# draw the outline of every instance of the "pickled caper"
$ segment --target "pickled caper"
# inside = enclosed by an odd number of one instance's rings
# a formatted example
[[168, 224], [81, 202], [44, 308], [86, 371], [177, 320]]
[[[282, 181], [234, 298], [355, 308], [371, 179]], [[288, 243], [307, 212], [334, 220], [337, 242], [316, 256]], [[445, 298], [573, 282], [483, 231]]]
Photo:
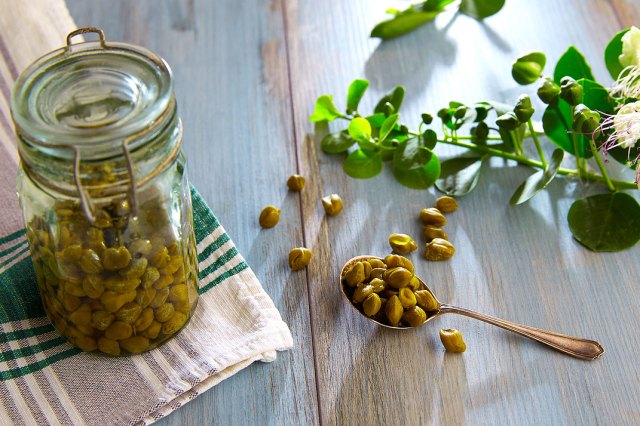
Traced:
[[365, 273], [364, 266], [362, 262], [356, 262], [346, 271], [343, 278], [349, 287], [354, 287], [365, 280]]
[[381, 300], [377, 293], [373, 293], [368, 296], [363, 302], [363, 310], [365, 314], [370, 317], [376, 315], [379, 311], [381, 307]]
[[130, 353], [139, 353], [145, 351], [149, 346], [149, 339], [143, 336], [134, 336], [121, 340], [119, 343], [122, 349], [123, 349]]
[[126, 247], [119, 247], [117, 248], [110, 248], [106, 249], [103, 255], [103, 265], [106, 270], [111, 271], [115, 271], [127, 267], [131, 259], [131, 255], [129, 251]]
[[397, 295], [392, 295], [387, 301], [385, 305], [385, 313], [390, 325], [397, 326], [401, 319], [402, 315], [404, 311], [401, 303]]
[[259, 218], [259, 223], [261, 227], [266, 228], [270, 228], [274, 227], [278, 223], [280, 216], [281, 210], [276, 207], [272, 205], [268, 205], [261, 212]]
[[399, 289], [408, 286], [414, 273], [403, 267], [396, 267], [394, 268], [388, 269], [384, 272], [383, 277], [384, 281], [390, 286], [394, 288]]
[[447, 352], [461, 353], [466, 351], [466, 345], [462, 337], [462, 335], [458, 330], [452, 329], [441, 329], [439, 334], [441, 341]]
[[98, 350], [106, 354], [114, 356], [119, 356], [121, 352], [120, 350], [120, 346], [117, 341], [109, 339], [105, 337], [98, 338], [97, 344]]

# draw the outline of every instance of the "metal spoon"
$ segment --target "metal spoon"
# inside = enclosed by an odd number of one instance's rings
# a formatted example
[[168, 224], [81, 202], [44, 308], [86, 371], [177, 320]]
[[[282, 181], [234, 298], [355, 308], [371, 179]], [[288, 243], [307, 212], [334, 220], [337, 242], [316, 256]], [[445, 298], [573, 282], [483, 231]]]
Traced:
[[[595, 360], [604, 353], [604, 348], [596, 341], [579, 338], [537, 328], [518, 324], [480, 313], [447, 304], [443, 304], [438, 301], [439, 307], [437, 311], [428, 313], [425, 323], [438, 316], [449, 313], [455, 313], [480, 320], [540, 342], [568, 355], [585, 360]], [[384, 327], [395, 329], [407, 329], [413, 327], [393, 326], [382, 323], [373, 318], [367, 316], [351, 303], [343, 282], [344, 274], [354, 263], [371, 259], [384, 259], [374, 256], [359, 256], [351, 259], [343, 266], [340, 276], [340, 288], [342, 293], [356, 311], [368, 319]], [[421, 279], [417, 277], [423, 289], [429, 291], [435, 297], [433, 293]]]

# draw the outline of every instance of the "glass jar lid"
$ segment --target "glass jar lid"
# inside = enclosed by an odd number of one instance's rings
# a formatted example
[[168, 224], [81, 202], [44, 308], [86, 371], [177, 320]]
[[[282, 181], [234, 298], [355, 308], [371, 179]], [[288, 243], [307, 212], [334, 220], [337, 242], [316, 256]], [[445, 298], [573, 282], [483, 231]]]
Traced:
[[[124, 43], [106, 42], [103, 31], [96, 28], [84, 28], [68, 34], [66, 46], [49, 53], [35, 61], [19, 77], [12, 92], [11, 109], [17, 133], [24, 142], [47, 148], [48, 154], [57, 157], [68, 158], [74, 155], [70, 147], [81, 151], [83, 159], [99, 159], [121, 154], [123, 141], [130, 137], [129, 149], [133, 150], [146, 139], [144, 135], [158, 131], [171, 116], [175, 107], [170, 69], [164, 60], [147, 49]], [[99, 40], [72, 44], [73, 37], [88, 32], [98, 33]]]

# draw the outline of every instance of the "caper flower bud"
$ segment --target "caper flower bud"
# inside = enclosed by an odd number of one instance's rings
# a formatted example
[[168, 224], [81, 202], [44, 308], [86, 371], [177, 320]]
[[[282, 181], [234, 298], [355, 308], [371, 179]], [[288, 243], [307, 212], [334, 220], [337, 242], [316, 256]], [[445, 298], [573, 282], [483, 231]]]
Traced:
[[309, 249], [302, 247], [294, 248], [290, 251], [288, 259], [291, 270], [295, 271], [303, 269], [309, 264], [311, 257], [312, 253]]
[[451, 258], [455, 252], [455, 248], [452, 243], [446, 240], [439, 238], [435, 238], [430, 242], [426, 244], [425, 249], [425, 253], [424, 255], [427, 260], [437, 261], [442, 260], [446, 260]]
[[281, 210], [272, 205], [267, 205], [262, 211], [259, 217], [259, 222], [261, 227], [266, 228], [272, 228], [278, 223], [281, 211]]
[[513, 112], [510, 111], [502, 115], [497, 118], [496, 123], [501, 129], [510, 130], [515, 130], [520, 124], [520, 123], [517, 117]]
[[294, 174], [289, 177], [287, 181], [287, 185], [290, 190], [297, 192], [301, 191], [303, 188], [305, 183], [305, 179], [302, 175]]
[[554, 82], [552, 78], [546, 77], [542, 85], [538, 89], [537, 93], [542, 102], [546, 104], [551, 104], [556, 102], [560, 94], [560, 87]]
[[517, 101], [513, 111], [520, 122], [521, 123], [525, 123], [529, 121], [535, 110], [532, 106], [531, 100], [528, 95], [524, 94], [519, 97]]
[[560, 97], [564, 100], [570, 105], [575, 106], [582, 102], [583, 91], [583, 87], [576, 80], [568, 76], [566, 76], [561, 79], [560, 84]]
[[457, 107], [454, 113], [454, 118], [460, 120], [464, 118], [467, 112], [467, 107], [463, 105], [464, 106], [461, 106]]
[[399, 254], [407, 254], [417, 249], [417, 245], [413, 239], [409, 235], [403, 234], [394, 234], [389, 235], [388, 241], [393, 251]]
[[580, 104], [575, 107], [572, 123], [573, 128], [574, 132], [581, 133], [591, 133], [595, 132], [598, 128], [600, 123], [600, 113], [591, 110], [583, 104]]
[[466, 350], [466, 345], [463, 340], [462, 335], [458, 330], [452, 329], [441, 329], [439, 334], [441, 341], [447, 352], [461, 353]]
[[426, 113], [422, 113], [421, 117], [424, 124], [428, 125], [432, 123], [433, 119], [433, 116], [430, 114]]
[[324, 209], [326, 213], [331, 216], [335, 216], [341, 212], [343, 208], [343, 204], [342, 200], [339, 195], [335, 194], [331, 194], [331, 195], [324, 197], [321, 199]]
[[420, 211], [420, 218], [424, 223], [428, 225], [432, 225], [440, 227], [446, 225], [447, 220], [440, 210], [436, 208], [426, 208]]

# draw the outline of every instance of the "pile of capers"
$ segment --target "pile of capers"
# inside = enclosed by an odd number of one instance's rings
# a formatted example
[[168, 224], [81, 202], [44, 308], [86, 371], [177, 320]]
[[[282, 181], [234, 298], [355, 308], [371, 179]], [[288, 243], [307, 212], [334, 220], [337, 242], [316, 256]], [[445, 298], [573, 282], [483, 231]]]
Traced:
[[131, 217], [128, 202], [124, 199], [113, 201], [97, 210], [93, 222], [88, 221], [79, 203], [70, 201], [57, 201], [48, 217], [32, 217], [27, 226], [27, 233], [40, 292], [46, 312], [57, 330], [76, 346], [85, 351], [96, 351], [115, 356], [125, 353], [139, 353], [153, 348], [179, 331], [188, 321], [197, 299], [197, 260], [193, 231], [181, 241], [176, 239], [169, 214], [158, 197], [139, 205], [136, 218]]
[[430, 291], [422, 288], [421, 282], [414, 274], [414, 266], [410, 260], [402, 256], [391, 254], [382, 259], [372, 258], [355, 262], [345, 269], [341, 278], [345, 292], [353, 304], [363, 313], [380, 323], [393, 326], [408, 327], [416, 327], [422, 325], [428, 317], [435, 315], [439, 308], [438, 302]]

